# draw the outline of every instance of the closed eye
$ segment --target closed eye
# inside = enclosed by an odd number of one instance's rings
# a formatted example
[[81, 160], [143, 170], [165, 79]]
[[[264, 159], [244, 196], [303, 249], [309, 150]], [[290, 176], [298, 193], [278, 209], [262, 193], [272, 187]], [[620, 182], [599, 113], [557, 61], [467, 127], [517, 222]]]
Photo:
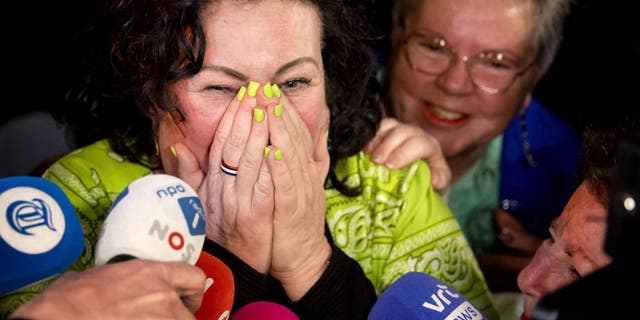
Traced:
[[239, 89], [235, 88], [232, 88], [227, 86], [213, 85], [209, 85], [211, 86], [207, 86], [203, 89], [206, 91], [209, 91], [225, 93], [234, 93]]

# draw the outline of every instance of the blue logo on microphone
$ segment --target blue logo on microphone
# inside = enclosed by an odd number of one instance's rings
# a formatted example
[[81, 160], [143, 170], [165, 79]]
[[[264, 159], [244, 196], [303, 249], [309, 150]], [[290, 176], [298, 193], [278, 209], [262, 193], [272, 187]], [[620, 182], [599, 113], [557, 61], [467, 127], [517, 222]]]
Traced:
[[35, 197], [32, 201], [20, 200], [13, 202], [8, 206], [6, 214], [8, 223], [12, 229], [21, 234], [26, 235], [33, 235], [33, 233], [29, 232], [29, 229], [44, 226], [53, 231], [57, 231], [53, 224], [51, 217], [51, 210], [44, 200]]
[[203, 235], [205, 231], [205, 219], [203, 209], [200, 201], [198, 197], [183, 197], [178, 199], [178, 203], [184, 216], [188, 226], [189, 231], [191, 235]]

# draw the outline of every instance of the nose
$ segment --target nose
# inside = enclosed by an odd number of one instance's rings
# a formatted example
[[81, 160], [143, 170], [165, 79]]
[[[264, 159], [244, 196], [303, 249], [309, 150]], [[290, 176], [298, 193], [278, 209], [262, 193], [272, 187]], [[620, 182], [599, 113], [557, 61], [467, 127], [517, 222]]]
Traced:
[[474, 91], [474, 86], [467, 71], [467, 65], [468, 57], [462, 57], [460, 58], [455, 58], [448, 69], [437, 77], [436, 82], [438, 86], [443, 91], [453, 95], [463, 95], [472, 94]]
[[539, 297], [543, 296], [553, 289], [548, 285], [548, 281], [551, 277], [551, 270], [553, 263], [549, 252], [550, 246], [550, 240], [545, 240], [536, 251], [536, 252], [530, 263], [519, 273], [517, 280], [518, 286], [522, 292], [528, 295]]

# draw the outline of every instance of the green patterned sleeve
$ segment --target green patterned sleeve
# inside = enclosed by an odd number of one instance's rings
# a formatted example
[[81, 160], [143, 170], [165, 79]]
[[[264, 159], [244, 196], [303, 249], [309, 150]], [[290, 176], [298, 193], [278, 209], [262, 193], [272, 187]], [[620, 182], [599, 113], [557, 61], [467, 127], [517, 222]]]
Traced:
[[[70, 200], [77, 214], [82, 226], [84, 236], [85, 246], [82, 254], [70, 268], [70, 270], [81, 271], [94, 266], [94, 249], [104, 220], [114, 199], [132, 181], [151, 172], [148, 168], [139, 164], [128, 162], [111, 150], [107, 142], [104, 140], [74, 151], [57, 161], [44, 173], [43, 177], [53, 182], [61, 188]], [[0, 318], [7, 318], [9, 313], [41, 292], [58, 277], [54, 277], [0, 297]]]
[[394, 281], [407, 272], [416, 271], [427, 273], [447, 283], [459, 291], [470, 300], [490, 319], [498, 319], [498, 314], [494, 306], [488, 286], [469, 244], [464, 236], [458, 223], [443, 199], [433, 188], [430, 183], [431, 179], [429, 170], [425, 163], [420, 161], [412, 165], [406, 172], [406, 176], [400, 187], [404, 202], [399, 207], [399, 214], [395, 215], [394, 242], [387, 259], [382, 276], [382, 287], [386, 288]]

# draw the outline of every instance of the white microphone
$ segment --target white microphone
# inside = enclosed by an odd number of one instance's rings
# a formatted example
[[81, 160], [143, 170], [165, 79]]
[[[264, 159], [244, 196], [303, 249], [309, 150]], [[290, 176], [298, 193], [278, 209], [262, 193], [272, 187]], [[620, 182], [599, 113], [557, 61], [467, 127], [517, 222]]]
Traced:
[[462, 294], [440, 280], [421, 272], [409, 272], [396, 280], [386, 290], [382, 292], [369, 314], [368, 320], [414, 319], [419, 320], [455, 320], [459, 319], [472, 320], [488, 320], [485, 316]]
[[200, 255], [205, 237], [205, 218], [203, 208], [196, 192], [184, 181], [174, 176], [163, 174], [155, 174], [142, 177], [130, 183], [121, 193], [114, 202], [102, 227], [95, 251], [95, 264], [99, 265], [134, 258], [148, 259], [158, 261], [184, 261], [194, 266]]

